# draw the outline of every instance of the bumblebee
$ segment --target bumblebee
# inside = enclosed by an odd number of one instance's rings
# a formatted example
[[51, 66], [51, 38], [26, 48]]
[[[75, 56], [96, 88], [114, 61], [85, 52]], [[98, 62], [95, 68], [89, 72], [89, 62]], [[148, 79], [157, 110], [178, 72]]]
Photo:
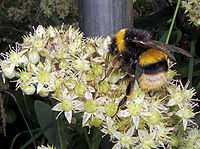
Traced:
[[154, 90], [160, 89], [166, 82], [168, 77], [168, 63], [167, 61], [169, 57], [175, 61], [175, 57], [169, 52], [172, 51], [177, 52], [183, 54], [188, 57], [191, 57], [191, 54], [184, 50], [175, 46], [167, 44], [162, 43], [158, 41], [152, 40], [152, 35], [147, 31], [142, 29], [138, 29], [132, 28], [134, 29], [123, 29], [118, 32], [112, 39], [109, 47], [109, 51], [106, 57], [106, 69], [107, 71], [109, 56], [112, 54], [113, 58], [111, 66], [106, 73], [104, 79], [109, 76], [114, 68], [120, 68], [124, 70], [131, 78], [126, 90], [126, 94], [124, 98], [119, 104], [119, 108], [122, 104], [123, 105], [131, 91], [132, 86], [135, 80], [135, 75], [137, 76], [139, 84], [141, 88], [149, 91]]

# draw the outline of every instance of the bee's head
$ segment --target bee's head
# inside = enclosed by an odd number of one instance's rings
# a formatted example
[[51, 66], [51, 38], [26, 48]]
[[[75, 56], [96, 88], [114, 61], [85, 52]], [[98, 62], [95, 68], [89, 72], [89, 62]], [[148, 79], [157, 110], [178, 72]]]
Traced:
[[142, 29], [138, 29], [132, 28], [134, 29], [127, 29], [124, 37], [124, 40], [129, 43], [132, 42], [133, 42], [133, 40], [141, 41], [145, 41], [143, 42], [150, 40], [152, 38], [151, 34], [147, 31]]
[[152, 38], [151, 34], [147, 31], [142, 29], [138, 29], [132, 28], [134, 29], [129, 29], [125, 28], [127, 29], [123, 29], [118, 32], [113, 39], [112, 45], [115, 45], [112, 47], [116, 47], [118, 52], [124, 52], [130, 49], [132, 49], [131, 47], [135, 45], [134, 41], [132, 40], [142, 41], [144, 42], [150, 40]]
[[126, 30], [128, 29], [123, 29], [121, 30], [116, 34], [114, 39], [116, 46], [116, 47], [119, 52], [122, 52], [126, 50], [125, 44], [125, 40], [124, 39], [126, 34]]

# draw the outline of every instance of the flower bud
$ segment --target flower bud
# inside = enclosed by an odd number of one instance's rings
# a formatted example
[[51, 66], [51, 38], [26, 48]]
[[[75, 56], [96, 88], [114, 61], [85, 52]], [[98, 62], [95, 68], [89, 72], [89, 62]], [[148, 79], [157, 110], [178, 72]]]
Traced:
[[23, 92], [27, 95], [33, 95], [36, 89], [35, 88], [31, 83], [30, 85], [24, 86], [22, 88]]
[[74, 89], [75, 93], [79, 96], [84, 96], [84, 94], [87, 88], [85, 84], [80, 82], [76, 84]]
[[176, 71], [174, 70], [169, 69], [168, 72], [168, 79], [169, 81], [173, 79], [176, 74]]
[[28, 36], [27, 34], [27, 36], [25, 35], [21, 38], [23, 38], [23, 44], [26, 46], [30, 46], [32, 43], [33, 37], [32, 36]]
[[179, 141], [177, 137], [175, 136], [170, 136], [169, 144], [172, 146], [177, 147], [178, 147]]
[[2, 62], [1, 65], [2, 71], [5, 76], [10, 79], [11, 79], [15, 77], [15, 69], [14, 71], [15, 66], [12, 64], [7, 64]]
[[142, 149], [146, 149], [155, 148], [156, 145], [153, 139], [149, 137], [145, 137], [141, 143]]
[[189, 119], [191, 118], [196, 114], [191, 111], [193, 110], [191, 110], [186, 107], [187, 108], [184, 108], [178, 111], [176, 114], [180, 117], [184, 119]]
[[22, 62], [24, 66], [27, 66], [29, 61], [27, 57], [24, 55], [22, 55], [20, 59], [21, 59], [21, 63]]
[[109, 86], [108, 82], [104, 81], [102, 82], [97, 86], [99, 90], [99, 91], [100, 94], [104, 94], [108, 92], [110, 89], [110, 84]]
[[74, 61], [72, 65], [76, 70], [81, 71], [89, 70], [90, 68], [87, 62], [88, 61], [78, 59]]
[[108, 80], [110, 83], [118, 83], [116, 82], [120, 80], [119, 79], [125, 74], [123, 74], [118, 70], [114, 70], [109, 77]]
[[131, 136], [125, 134], [121, 137], [120, 141], [120, 145], [121, 144], [123, 148], [128, 148], [133, 144], [132, 141]]
[[45, 96], [46, 98], [49, 94], [49, 92], [47, 88], [43, 87], [39, 92], [39, 95], [44, 98]]
[[117, 124], [118, 130], [118, 131], [122, 131], [129, 127], [129, 126], [133, 124], [128, 122], [130, 121], [122, 120], [121, 119], [120, 123]]
[[174, 101], [178, 104], [182, 103], [183, 101], [184, 103], [184, 99], [183, 92], [174, 92], [174, 94], [172, 94], [172, 97]]
[[92, 54], [96, 51], [94, 47], [89, 45], [88, 44], [85, 48], [86, 53], [91, 54]]
[[131, 103], [130, 105], [129, 103], [128, 109], [129, 113], [133, 116], [139, 116], [139, 115], [141, 112], [141, 108], [140, 104]]
[[61, 104], [62, 109], [66, 112], [68, 112], [73, 109], [73, 104], [70, 100], [66, 99], [62, 101]]
[[48, 30], [47, 28], [47, 33], [46, 33], [49, 38], [52, 38], [56, 36], [56, 32], [52, 26], [49, 26]]
[[162, 116], [159, 112], [155, 111], [150, 113], [152, 114], [149, 118], [149, 122], [152, 124], [156, 124], [161, 120], [161, 116]]
[[21, 73], [20, 71], [19, 77], [20, 75], [20, 80], [23, 82], [27, 82], [31, 79], [32, 75], [30, 73], [23, 71]]
[[12, 51], [9, 56], [9, 59], [12, 64], [18, 63], [17, 62], [20, 58], [19, 54], [14, 51]]
[[86, 76], [86, 81], [91, 81], [95, 80], [96, 77], [95, 76], [93, 73], [88, 73]]
[[47, 83], [50, 79], [50, 75], [47, 71], [43, 70], [44, 71], [40, 71], [37, 76], [38, 81], [41, 83]]
[[76, 87], [77, 81], [75, 79], [71, 78], [70, 78], [67, 80], [66, 81], [67, 88], [72, 90], [73, 88], [74, 90], [75, 85]]
[[99, 75], [103, 73], [103, 67], [100, 65], [95, 65], [92, 69], [92, 70], [95, 75]]
[[33, 51], [29, 53], [29, 61], [34, 64], [37, 64], [40, 60], [40, 56], [37, 52]]
[[64, 78], [59, 78], [58, 80], [57, 78], [54, 82], [54, 86], [55, 88], [59, 88], [61, 85], [61, 84], [65, 82]]
[[45, 35], [45, 30], [43, 26], [41, 25], [39, 25], [36, 30], [35, 32], [36, 36], [36, 37], [43, 38]]
[[97, 112], [96, 111], [98, 107], [98, 103], [94, 100], [86, 100], [85, 105], [84, 103], [84, 108], [86, 112], [91, 113]]
[[106, 115], [110, 117], [114, 116], [116, 114], [118, 107], [119, 106], [115, 103], [111, 102], [107, 104], [106, 103], [105, 109]]
[[42, 146], [38, 146], [37, 149], [57, 149], [55, 148], [54, 148], [52, 144], [52, 146], [46, 145], [48, 146], [40, 145]]
[[67, 69], [67, 66], [69, 66], [69, 63], [65, 60], [61, 60], [59, 64], [59, 68], [62, 69]]
[[101, 125], [102, 123], [102, 119], [99, 118], [95, 116], [93, 116], [90, 122], [90, 125], [97, 127]]
[[38, 38], [34, 40], [33, 44], [33, 48], [36, 49], [44, 48], [45, 46], [44, 40], [43, 42], [40, 38]]
[[164, 128], [160, 127], [162, 128], [158, 129], [156, 136], [159, 140], [164, 141], [168, 140], [167, 139], [167, 135], [168, 133]]

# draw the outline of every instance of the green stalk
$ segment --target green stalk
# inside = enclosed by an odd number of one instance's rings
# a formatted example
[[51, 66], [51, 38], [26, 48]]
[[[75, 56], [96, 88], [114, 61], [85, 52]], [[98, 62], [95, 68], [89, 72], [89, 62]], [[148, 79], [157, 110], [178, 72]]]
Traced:
[[83, 130], [84, 130], [84, 133], [88, 146], [89, 149], [98, 149], [99, 147], [99, 145], [101, 141], [103, 133], [97, 128], [95, 127], [93, 127], [92, 132], [93, 132], [92, 135], [91, 142], [89, 137], [88, 134], [86, 126]]
[[88, 135], [87, 128], [85, 126], [83, 129], [86, 140], [88, 145], [89, 149], [91, 149], [91, 144], [90, 139]]
[[91, 143], [91, 149], [98, 149], [99, 147], [99, 145], [101, 141], [103, 133], [97, 128], [95, 126], [93, 130], [93, 135]]
[[61, 149], [67, 149], [67, 147], [65, 141], [65, 136], [64, 131], [63, 122], [60, 116], [57, 121], [57, 125], [59, 138], [60, 143], [61, 147]]
[[[59, 116], [59, 117], [56, 122], [57, 122], [57, 126], [59, 139], [60, 143], [61, 149], [67, 149], [67, 146], [65, 142], [66, 140], [64, 132], [63, 122], [61, 116]], [[50, 98], [49, 99], [54, 107], [55, 104], [55, 101]]]
[[[27, 127], [29, 133], [32, 139], [33, 135], [33, 134], [30, 128], [25, 116], [22, 110], [15, 97], [11, 92], [10, 90], [10, 92], [6, 91], [5, 92], [11, 96], [15, 101], [20, 112], [22, 116]], [[36, 148], [35, 140], [33, 143], [35, 148]]]
[[195, 49], [195, 45], [199, 34], [197, 30], [194, 29], [193, 33], [192, 31], [191, 44], [191, 51], [190, 52], [192, 56], [190, 59], [189, 66], [188, 78], [190, 82], [190, 87], [192, 87], [192, 83], [193, 71], [194, 63]]
[[170, 27], [167, 38], [165, 43], [168, 44], [171, 34], [174, 24], [177, 14], [179, 6], [180, 6], [180, 1], [182, 0], [178, 0], [174, 14]]

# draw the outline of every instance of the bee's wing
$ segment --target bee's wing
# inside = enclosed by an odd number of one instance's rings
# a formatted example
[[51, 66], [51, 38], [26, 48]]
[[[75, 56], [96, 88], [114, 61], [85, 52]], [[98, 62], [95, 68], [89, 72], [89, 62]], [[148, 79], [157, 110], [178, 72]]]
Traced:
[[149, 44], [153, 45], [151, 46], [156, 45], [154, 46], [159, 45], [156, 47], [161, 48], [164, 50], [168, 50], [183, 54], [184, 55], [188, 57], [192, 57], [190, 56], [192, 55], [185, 50], [181, 48], [177, 47], [173, 45], [167, 44], [157, 41], [153, 40], [149, 40]]
[[190, 56], [192, 55], [183, 49], [172, 45], [162, 43], [162, 42], [157, 41], [153, 40], [149, 40], [145, 42], [136, 40], [133, 40], [133, 42], [140, 44], [146, 45], [147, 46], [161, 51], [166, 54], [171, 58], [174, 60], [175, 60], [175, 57], [169, 52], [172, 51], [177, 52], [182, 54], [188, 57], [192, 57]]

